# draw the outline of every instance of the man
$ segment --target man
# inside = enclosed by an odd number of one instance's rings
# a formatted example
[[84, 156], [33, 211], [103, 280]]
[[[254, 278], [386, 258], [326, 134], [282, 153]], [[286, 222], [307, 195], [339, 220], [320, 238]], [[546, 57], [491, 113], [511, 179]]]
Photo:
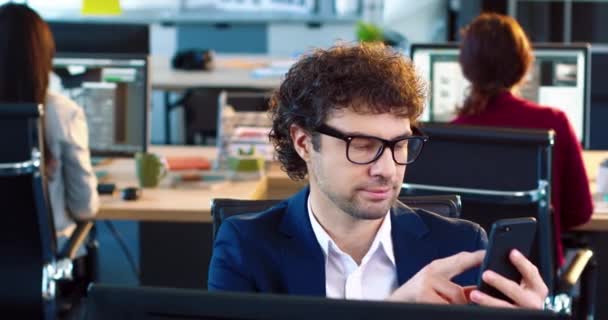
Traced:
[[216, 238], [209, 274], [209, 289], [325, 296], [333, 298], [366, 299], [449, 304], [477, 303], [481, 305], [540, 308], [548, 291], [537, 270], [525, 257], [514, 251], [510, 259], [524, 276], [519, 285], [488, 270], [482, 278], [514, 300], [514, 304], [493, 298], [474, 289], [487, 238], [480, 226], [466, 221], [446, 218], [421, 210], [413, 210], [397, 200], [407, 164], [412, 163], [420, 153], [425, 137], [415, 136], [415, 121], [421, 113], [424, 98], [423, 87], [412, 66], [399, 54], [381, 45], [357, 45], [318, 50], [304, 57], [291, 68], [271, 103], [273, 122], [271, 137], [283, 166], [291, 178], [300, 179], [308, 176], [310, 186], [265, 212], [235, 217], [224, 221]]

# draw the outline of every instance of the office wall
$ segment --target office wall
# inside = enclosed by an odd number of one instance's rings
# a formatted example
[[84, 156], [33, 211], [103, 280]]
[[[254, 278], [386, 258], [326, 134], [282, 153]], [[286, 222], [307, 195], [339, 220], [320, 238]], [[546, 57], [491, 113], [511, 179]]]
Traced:
[[[169, 60], [176, 51], [177, 45], [177, 29], [175, 25], [171, 25], [151, 24], [150, 29], [150, 49], [152, 57], [158, 57]], [[160, 144], [164, 143], [165, 124], [164, 119], [165, 109], [163, 92], [153, 91], [151, 95], [150, 130], [150, 138], [152, 143], [156, 144]], [[184, 141], [183, 114], [183, 110], [177, 109], [171, 113], [172, 141]]]
[[350, 42], [355, 40], [355, 26], [353, 22], [347, 23], [304, 24], [284, 23], [273, 23], [268, 26], [268, 54], [278, 56], [289, 56], [306, 51], [314, 47], [328, 47], [336, 43], [336, 41], [346, 41]]
[[177, 31], [177, 49], [180, 50], [196, 48], [211, 49], [221, 53], [251, 53], [262, 54], [267, 52], [267, 32], [266, 23], [247, 22], [239, 23], [228, 23], [197, 23], [179, 24]]
[[383, 25], [387, 28], [397, 31], [406, 36], [410, 43], [415, 42], [431, 42], [444, 41], [447, 39], [446, 30], [446, 19], [447, 1], [442, 0], [409, 1], [395, 0], [385, 0], [384, 7]]
[[153, 56], [171, 56], [176, 50], [177, 29], [174, 25], [150, 24], [150, 51]]

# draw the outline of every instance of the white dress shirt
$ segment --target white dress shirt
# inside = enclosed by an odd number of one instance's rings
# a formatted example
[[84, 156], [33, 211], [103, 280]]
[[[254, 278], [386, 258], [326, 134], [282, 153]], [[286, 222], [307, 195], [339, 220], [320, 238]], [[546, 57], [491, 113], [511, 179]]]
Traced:
[[341, 250], [318, 222], [313, 213], [309, 196], [308, 201], [308, 212], [314, 234], [324, 253], [325, 259], [326, 293], [327, 298], [334, 298], [366, 300], [382, 300], [389, 296], [397, 287], [397, 273], [392, 242], [390, 213], [386, 215], [368, 251], [363, 258], [359, 266], [352, 257]]
[[89, 151], [89, 141], [87, 126], [83, 109], [67, 97], [49, 91], [46, 98], [45, 115], [45, 139], [55, 163], [55, 168], [48, 177], [48, 191], [58, 239], [58, 246], [61, 247], [65, 239], [70, 236], [76, 226], [74, 220], [92, 218], [97, 212], [99, 205], [98, 195], [96, 190], [97, 180], [92, 168]]

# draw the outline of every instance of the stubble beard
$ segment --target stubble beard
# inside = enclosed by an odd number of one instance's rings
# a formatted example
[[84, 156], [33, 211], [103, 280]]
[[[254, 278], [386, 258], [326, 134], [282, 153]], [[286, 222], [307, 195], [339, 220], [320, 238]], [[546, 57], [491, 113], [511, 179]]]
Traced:
[[[337, 208], [354, 218], [360, 220], [375, 220], [384, 218], [390, 209], [397, 200], [398, 196], [398, 192], [396, 192], [396, 186], [391, 185], [393, 192], [393, 196], [380, 207], [375, 203], [371, 201], [367, 201], [369, 205], [366, 209], [366, 201], [358, 197], [361, 186], [352, 188], [347, 197], [345, 197], [333, 191], [331, 187], [327, 182], [321, 169], [321, 165], [317, 162], [313, 167], [313, 174], [320, 190]], [[391, 183], [387, 181], [378, 181], [375, 185], [387, 186]], [[342, 183], [348, 184], [350, 182], [346, 181]], [[372, 206], [377, 208], [369, 208]]]

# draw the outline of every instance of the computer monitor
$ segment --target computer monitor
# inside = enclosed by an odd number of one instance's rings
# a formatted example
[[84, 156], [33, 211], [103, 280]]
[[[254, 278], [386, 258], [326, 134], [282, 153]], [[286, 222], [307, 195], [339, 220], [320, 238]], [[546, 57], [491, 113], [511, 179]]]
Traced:
[[147, 151], [148, 137], [149, 84], [148, 77], [148, 59], [147, 55], [60, 53], [53, 60], [53, 74], [51, 75], [50, 88], [69, 97], [84, 109], [89, 133], [89, 147], [93, 156], [131, 156], [137, 152], [143, 152]]
[[589, 149], [596, 150], [608, 150], [608, 130], [606, 130], [606, 123], [608, 123], [608, 74], [603, 71], [608, 70], [608, 45], [594, 45], [591, 49], [591, 68], [596, 71], [591, 73], [590, 98], [590, 138]]
[[[587, 147], [589, 142], [589, 111], [590, 55], [589, 44], [534, 44], [535, 62], [520, 89], [520, 93], [524, 98], [543, 105], [547, 105], [559, 108], [565, 112], [573, 126], [576, 135], [583, 146]], [[462, 105], [471, 84], [463, 76], [458, 60], [459, 56], [459, 45], [455, 43], [443, 44], [413, 44], [411, 48], [411, 56], [417, 71], [427, 83], [429, 90], [426, 105], [421, 120], [432, 122], [448, 122], [455, 118], [458, 107]]]
[[566, 317], [547, 311], [522, 310], [490, 308], [475, 306], [449, 306], [349, 300], [281, 295], [231, 293], [224, 292], [219, 293], [200, 290], [150, 287], [133, 287], [93, 284], [89, 289], [86, 307], [87, 319], [91, 320], [104, 319], [120, 320], [127, 319], [244, 319], [252, 320], [259, 319], [303, 319], [307, 320], [366, 319], [388, 320], [403, 319], [449, 319], [453, 320], [468, 319], [514, 320], [527, 319], [566, 319]]
[[148, 24], [97, 22], [55, 21], [50, 21], [49, 25], [55, 41], [56, 52], [69, 52], [90, 53], [94, 54], [101, 53], [144, 54], [150, 54], [150, 45], [149, 26]]

